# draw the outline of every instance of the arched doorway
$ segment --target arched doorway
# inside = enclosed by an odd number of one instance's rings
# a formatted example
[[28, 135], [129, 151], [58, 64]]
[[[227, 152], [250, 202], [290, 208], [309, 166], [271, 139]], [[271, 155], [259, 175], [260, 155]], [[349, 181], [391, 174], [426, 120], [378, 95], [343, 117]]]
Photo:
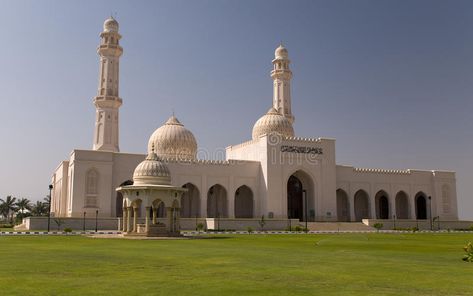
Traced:
[[243, 185], [238, 188], [235, 193], [235, 201], [234, 205], [235, 213], [235, 218], [252, 218], [253, 216], [253, 193], [249, 187], [245, 185]]
[[[117, 192], [116, 199], [116, 217], [123, 217], [123, 196], [121, 192]], [[129, 180], [123, 182], [118, 186], [120, 187], [124, 186], [133, 185], [133, 181]]]
[[422, 219], [427, 219], [427, 200], [425, 194], [422, 192], [418, 192], [415, 199], [416, 203], [416, 218], [421, 220]]
[[295, 219], [303, 220], [303, 191], [302, 182], [296, 177], [293, 174], [289, 179], [287, 185], [287, 196], [288, 218], [291, 219], [297, 218]]
[[199, 217], [200, 213], [200, 193], [197, 187], [191, 183], [187, 183], [181, 187], [188, 189], [188, 191], [182, 194], [181, 199], [181, 203], [180, 216], [183, 218], [188, 218]]
[[370, 217], [369, 197], [367, 193], [363, 190], [360, 190], [355, 193], [354, 202], [355, 217], [356, 221], [360, 221], [363, 219], [369, 219]]
[[337, 200], [337, 215], [338, 221], [344, 222], [349, 221], [350, 221], [350, 217], [349, 204], [348, 197], [347, 193], [343, 190], [339, 188], [336, 192]]
[[386, 192], [382, 190], [375, 195], [376, 215], [377, 219], [389, 219], [390, 214], [389, 213], [389, 205], [388, 196]]
[[[307, 221], [315, 221], [315, 201], [314, 197], [315, 195], [313, 181], [310, 175], [303, 171], [299, 170], [292, 174], [289, 178], [287, 182], [287, 212], [288, 218], [297, 219], [304, 221], [307, 214]], [[307, 201], [304, 199], [307, 198]], [[307, 209], [305, 208], [307, 205]]]
[[396, 201], [395, 199], [396, 206], [396, 218], [399, 219], [408, 219], [409, 217], [409, 207], [408, 198], [407, 194], [403, 191], [401, 191], [396, 194]]
[[157, 207], [157, 217], [160, 218], [166, 218], [167, 215], [165, 206], [166, 205], [162, 202], [161, 201]]
[[207, 216], [211, 218], [224, 218], [228, 217], [227, 204], [227, 194], [226, 190], [222, 185], [216, 184], [209, 188], [207, 195]]

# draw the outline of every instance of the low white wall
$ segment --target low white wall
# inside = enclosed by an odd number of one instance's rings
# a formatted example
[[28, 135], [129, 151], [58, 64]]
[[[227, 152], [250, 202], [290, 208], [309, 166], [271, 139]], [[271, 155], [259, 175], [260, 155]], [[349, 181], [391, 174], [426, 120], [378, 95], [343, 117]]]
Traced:
[[[207, 218], [206, 221], [207, 229], [212, 230], [226, 230], [247, 230], [249, 226], [254, 230], [262, 230], [260, 223], [261, 219], [226, 219], [222, 218], [218, 219], [214, 218]], [[297, 225], [305, 225], [297, 219], [266, 219], [265, 221], [264, 230], [286, 230], [290, 226], [294, 227]]]
[[[84, 226], [84, 218], [50, 218], [50, 231], [64, 230], [66, 228], [70, 228], [74, 231], [79, 231], [83, 230]], [[47, 230], [48, 221], [48, 217], [28, 217], [23, 219], [23, 225], [26, 230]], [[118, 218], [97, 218], [97, 230], [118, 230]], [[85, 218], [85, 230], [95, 230], [96, 224], [95, 218]], [[59, 227], [57, 222], [59, 222]]]
[[[205, 230], [247, 230], [249, 226], [254, 230], [261, 230], [260, 219], [227, 219], [222, 218], [218, 219], [212, 218], [180, 218], [181, 230], [196, 230], [197, 225], [202, 222]], [[81, 231], [84, 227], [84, 218], [51, 218], [50, 223], [50, 231], [58, 231], [58, 226], [56, 220], [60, 222], [59, 230], [63, 230], [70, 227], [73, 231]], [[291, 222], [287, 219], [265, 219], [264, 230], [286, 230], [289, 226], [304, 225], [297, 219], [291, 219]], [[28, 217], [23, 220], [23, 229], [28, 230], [47, 230], [48, 217]], [[97, 218], [97, 230], [121, 230], [122, 218]], [[95, 218], [85, 218], [85, 230], [95, 230], [96, 223]], [[167, 224], [167, 218], [157, 218], [158, 222]], [[137, 222], [141, 224], [145, 223], [145, 218], [138, 218]]]
[[[391, 219], [390, 220], [380, 219], [363, 219], [363, 223], [369, 226], [373, 226], [376, 223], [383, 223], [383, 230], [390, 230], [394, 228], [409, 228], [418, 227], [419, 230], [431, 230], [431, 224], [430, 220], [418, 220], [396, 219], [395, 221]], [[473, 225], [473, 221], [463, 221], [459, 220], [453, 221], [439, 221], [437, 220], [432, 222], [433, 230], [443, 229], [444, 230], [449, 229], [453, 230], [460, 229], [467, 229]]]

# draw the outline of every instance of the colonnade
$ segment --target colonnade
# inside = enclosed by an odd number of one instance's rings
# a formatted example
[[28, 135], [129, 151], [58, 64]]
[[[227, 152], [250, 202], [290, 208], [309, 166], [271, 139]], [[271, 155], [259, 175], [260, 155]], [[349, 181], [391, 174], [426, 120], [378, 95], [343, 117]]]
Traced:
[[[138, 233], [138, 222], [139, 210], [140, 204], [135, 206], [129, 206], [123, 208], [123, 217], [122, 221], [121, 230], [126, 233]], [[171, 233], [176, 233], [180, 231], [180, 208], [176, 207], [165, 207], [166, 211], [166, 220], [167, 218], [166, 230]], [[157, 206], [151, 206], [145, 207], [145, 232], [148, 233], [151, 225], [158, 225], [159, 223], [157, 220], [159, 203]]]

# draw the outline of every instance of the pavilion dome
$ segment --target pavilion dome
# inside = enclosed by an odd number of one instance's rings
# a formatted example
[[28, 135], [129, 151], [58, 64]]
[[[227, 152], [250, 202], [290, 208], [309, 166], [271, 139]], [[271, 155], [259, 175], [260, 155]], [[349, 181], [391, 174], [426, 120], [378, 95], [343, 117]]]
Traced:
[[151, 136], [148, 143], [148, 152], [152, 151], [152, 146], [154, 145], [157, 156], [163, 159], [190, 160], [196, 159], [197, 147], [197, 142], [192, 132], [185, 128], [173, 114], [165, 124], [157, 129]]
[[171, 175], [169, 170], [165, 163], [159, 160], [158, 156], [152, 150], [147, 156], [145, 160], [140, 163], [135, 169], [133, 175], [133, 185], [171, 185]]
[[262, 136], [266, 134], [277, 133], [284, 137], [294, 137], [294, 130], [292, 125], [289, 119], [277, 112], [276, 108], [272, 108], [256, 122], [253, 128], [252, 134], [252, 138], [255, 140]]
[[118, 22], [111, 16], [107, 19], [106, 19], [103, 25], [103, 30], [106, 32], [118, 32], [119, 26]]

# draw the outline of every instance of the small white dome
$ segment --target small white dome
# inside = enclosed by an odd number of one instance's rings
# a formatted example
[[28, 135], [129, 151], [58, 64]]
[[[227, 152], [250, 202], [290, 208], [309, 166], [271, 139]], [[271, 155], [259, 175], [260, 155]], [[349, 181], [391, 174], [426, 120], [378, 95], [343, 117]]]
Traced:
[[275, 57], [276, 59], [280, 58], [287, 59], [288, 57], [288, 52], [286, 48], [281, 44], [275, 51]]
[[153, 152], [149, 153], [145, 160], [143, 161], [135, 168], [133, 176], [133, 185], [171, 185], [171, 176], [170, 172], [168, 168], [164, 163], [160, 161], [157, 155]]
[[118, 32], [119, 26], [118, 22], [111, 16], [109, 18], [105, 20], [103, 27], [104, 32]]
[[157, 156], [163, 159], [192, 160], [196, 159], [197, 147], [197, 142], [192, 132], [185, 128], [173, 114], [165, 124], [157, 129], [151, 136], [148, 143], [148, 152], [152, 151], [153, 144], [154, 145]]
[[289, 119], [277, 112], [277, 110], [272, 107], [269, 111], [256, 122], [253, 128], [252, 134], [252, 138], [255, 140], [263, 135], [272, 133], [276, 133], [281, 135], [285, 137], [294, 137], [294, 130], [292, 125]]

